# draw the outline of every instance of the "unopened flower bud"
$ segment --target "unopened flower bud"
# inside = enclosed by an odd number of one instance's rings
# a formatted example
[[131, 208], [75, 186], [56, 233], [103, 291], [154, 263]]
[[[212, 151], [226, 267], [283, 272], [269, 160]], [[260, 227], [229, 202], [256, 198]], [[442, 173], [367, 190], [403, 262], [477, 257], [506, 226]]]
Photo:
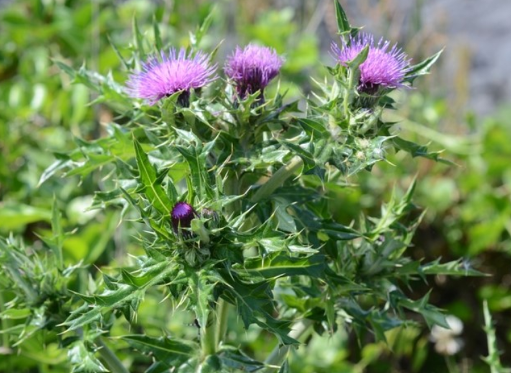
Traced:
[[179, 227], [184, 228], [190, 228], [192, 220], [196, 217], [197, 214], [191, 205], [185, 202], [176, 203], [171, 212], [171, 217], [172, 225], [174, 232], [178, 233]]
[[259, 46], [251, 44], [242, 49], [239, 46], [232, 55], [228, 58], [224, 69], [227, 76], [235, 85], [239, 98], [243, 99], [248, 95], [253, 94], [257, 91], [261, 93], [260, 101], [264, 103], [264, 90], [271, 80], [277, 76], [283, 63], [283, 59], [279, 56], [273, 48]]

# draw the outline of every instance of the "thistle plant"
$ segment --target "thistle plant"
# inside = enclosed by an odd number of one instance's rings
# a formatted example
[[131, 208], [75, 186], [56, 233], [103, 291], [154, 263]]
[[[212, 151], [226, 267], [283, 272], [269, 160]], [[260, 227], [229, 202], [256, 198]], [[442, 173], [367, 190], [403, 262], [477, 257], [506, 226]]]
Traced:
[[[25, 324], [8, 335], [20, 343], [31, 333], [54, 329], [62, 347], [68, 349], [72, 371], [133, 371], [112, 352], [114, 342], [121, 340], [132, 355], [151, 356], [146, 372], [286, 372], [289, 350], [307, 342], [307, 333], [333, 334], [345, 329], [360, 340], [386, 341], [386, 331], [417, 323], [416, 313], [430, 326], [449, 327], [442, 312], [428, 302], [429, 293], [416, 300], [409, 297], [407, 289], [413, 289], [415, 281], [430, 275], [472, 276], [480, 274], [459, 261], [422, 263], [406, 255], [422, 216], [412, 202], [415, 180], [400, 199], [397, 193], [382, 207], [380, 216], [360, 216], [359, 221], [343, 224], [336, 220], [327, 200], [331, 188], [348, 188], [346, 181], [361, 172], [368, 172], [395, 150], [440, 161], [439, 154], [401, 138], [381, 116], [385, 109], [398, 109], [390, 94], [394, 89], [411, 86], [416, 78], [427, 74], [440, 54], [414, 65], [400, 49], [383, 39], [374, 44], [373, 37], [351, 27], [341, 6], [335, 1], [341, 44], [333, 46], [335, 66], [328, 68], [330, 76], [316, 86], [313, 96], [304, 98], [305, 110], [279, 93], [268, 95], [266, 88], [286, 65], [274, 49], [252, 45], [237, 48], [225, 63], [226, 80], [216, 77], [216, 51], [208, 54], [197, 49], [208, 22], [193, 35], [191, 48], [154, 50], [155, 58], [145, 59], [147, 47], [136, 27], [132, 59], [121, 59], [129, 74], [126, 84], [84, 69], [77, 71], [59, 61], [58, 65], [78, 83], [84, 83], [98, 91], [100, 101], [108, 103], [126, 121], [108, 124], [108, 137], [90, 141], [78, 140], [79, 149], [67, 155], [60, 154], [55, 164], [42, 176], [42, 183], [57, 172], [84, 177], [95, 171], [106, 179], [91, 208], [117, 208], [122, 211], [120, 224], [134, 223], [137, 233], [133, 238], [145, 254], [126, 253], [123, 267], [90, 275], [89, 287], [75, 291], [68, 290], [82, 265], [62, 258], [61, 241], [63, 234], [57, 204], [54, 208], [53, 234], [45, 240], [48, 250], [30, 256], [15, 238], [1, 242], [0, 261], [8, 292], [17, 294], [7, 304], [7, 311], [26, 309]], [[194, 314], [195, 336], [173, 335], [163, 329], [160, 336], [150, 335], [136, 317], [144, 298], [155, 295], [170, 315], [174, 311], [169, 302]], [[230, 339], [228, 331], [236, 323], [272, 337], [273, 349], [264, 360], [246, 352], [240, 341]], [[49, 280], [59, 286], [45, 286]], [[127, 326], [119, 334], [119, 325]]]

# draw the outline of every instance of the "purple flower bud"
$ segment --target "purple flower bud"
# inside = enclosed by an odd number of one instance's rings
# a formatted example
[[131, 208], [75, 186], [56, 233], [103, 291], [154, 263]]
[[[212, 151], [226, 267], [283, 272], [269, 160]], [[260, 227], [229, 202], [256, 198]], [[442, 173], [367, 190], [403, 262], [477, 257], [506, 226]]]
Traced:
[[398, 88], [403, 86], [403, 80], [408, 68], [410, 61], [405, 53], [395, 45], [390, 48], [390, 42], [382, 39], [375, 45], [373, 36], [368, 34], [362, 33], [355, 37], [351, 37], [348, 45], [344, 40], [341, 50], [337, 44], [332, 43], [332, 51], [340, 64], [346, 66], [346, 63], [352, 60], [368, 45], [369, 49], [367, 58], [359, 67], [361, 75], [359, 80], [358, 91], [372, 95], [376, 94], [380, 87], [389, 88]]
[[257, 46], [249, 44], [244, 48], [237, 47], [234, 53], [227, 59], [224, 70], [228, 78], [232, 80], [236, 88], [238, 96], [242, 99], [248, 95], [260, 91], [263, 98], [264, 88], [268, 85], [271, 80], [277, 76], [283, 63], [283, 59], [279, 56], [273, 48]]
[[185, 202], [177, 202], [174, 206], [171, 212], [171, 217], [172, 225], [174, 232], [178, 233], [179, 227], [184, 228], [191, 228], [191, 222], [197, 215], [195, 211], [191, 205]]
[[197, 90], [211, 82], [217, 78], [214, 74], [217, 65], [209, 66], [209, 55], [199, 51], [193, 57], [191, 53], [187, 54], [185, 49], [181, 48], [178, 53], [175, 48], [171, 48], [167, 56], [161, 51], [161, 59], [154, 57], [142, 65], [142, 71], [134, 73], [130, 76], [126, 84], [128, 93], [131, 97], [145, 99], [151, 106], [159, 100], [180, 91], [183, 92], [177, 101], [183, 106], [188, 106], [188, 100], [191, 88]]

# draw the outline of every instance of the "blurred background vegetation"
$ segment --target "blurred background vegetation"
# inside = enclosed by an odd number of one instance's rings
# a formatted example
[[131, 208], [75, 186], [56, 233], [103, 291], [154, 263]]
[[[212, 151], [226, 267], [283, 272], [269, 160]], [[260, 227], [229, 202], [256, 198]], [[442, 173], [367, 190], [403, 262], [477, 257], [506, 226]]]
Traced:
[[[337, 41], [332, 1], [289, 0], [149, 1], [18, 0], [0, 2], [0, 235], [19, 234], [34, 252], [41, 248], [40, 236], [49, 230], [53, 195], [63, 213], [65, 230], [70, 232], [63, 245], [67, 262], [95, 264], [92, 270], [84, 270], [74, 288], [83, 290], [91, 276], [127, 261], [127, 254], [142, 253], [133, 237], [136, 228], [128, 223], [118, 226], [120, 211], [115, 207], [85, 212], [105, 182], [97, 171], [82, 179], [77, 176], [44, 178], [44, 170], [51, 166], [59, 167], [59, 154], [81, 146], [79, 139], [95, 139], [105, 135], [105, 123], [115, 121], [122, 124], [122, 114], [102, 101], [89, 105], [96, 97], [86, 86], [72, 83], [53, 61], [63, 61], [78, 68], [82, 64], [105, 75], [109, 73], [122, 85], [127, 76], [111, 43], [126, 57], [132, 42], [133, 17], [148, 38], [152, 38], [152, 17], [159, 21], [165, 45], [188, 45], [189, 32], [197, 27], [215, 6], [213, 25], [201, 46], [209, 51], [222, 42], [217, 59], [222, 60], [237, 45], [252, 41], [271, 46], [287, 58], [279, 86], [289, 99], [302, 98], [314, 89], [311, 77], [321, 79], [327, 73], [322, 65], [333, 65], [329, 52], [331, 40]], [[450, 24], [449, 14], [422, 1], [362, 0], [341, 2], [354, 24], [399, 43], [416, 62], [446, 46], [448, 52], [426, 80], [420, 81], [418, 88], [395, 93], [402, 109], [386, 115], [399, 122], [400, 134], [439, 151], [453, 164], [436, 163], [423, 159], [411, 159], [405, 154], [388, 154], [391, 163], [381, 163], [370, 173], [361, 174], [347, 186], [332, 191], [330, 205], [340, 221], [347, 224], [358, 217], [360, 206], [368, 213], [377, 211], [393, 189], [404, 190], [416, 173], [418, 177], [417, 205], [428, 209], [411, 249], [412, 257], [428, 260], [466, 258], [466, 264], [492, 275], [484, 278], [432, 278], [417, 295], [417, 299], [433, 286], [430, 301], [463, 321], [463, 349], [452, 357], [437, 353], [427, 328], [412, 327], [390, 332], [387, 345], [376, 343], [369, 337], [359, 342], [341, 331], [332, 336], [309, 335], [310, 349], [301, 348], [292, 354], [291, 371], [296, 373], [337, 372], [489, 372], [481, 358], [488, 354], [483, 327], [482, 300], [487, 300], [497, 328], [497, 340], [504, 364], [511, 365], [511, 167], [511, 106], [503, 94], [488, 98], [483, 89], [470, 83], [482, 79], [474, 74], [471, 48], [462, 43]], [[5, 333], [0, 335], [0, 372], [69, 372], [64, 351], [57, 349], [55, 335], [36, 336], [14, 348]], [[137, 316], [146, 333], [159, 333], [161, 329], [195, 332], [191, 315], [156, 306], [160, 300], [149, 293]], [[230, 338], [247, 342], [256, 357], [264, 357], [274, 345], [256, 330], [236, 330]], [[16, 315], [0, 318], [2, 330], [17, 326]], [[483, 72], [489, 79], [497, 75], [489, 64]], [[119, 343], [118, 352], [123, 359], [132, 360]], [[0, 294], [0, 315], [8, 296]], [[134, 367], [144, 367], [147, 361], [133, 361]]]

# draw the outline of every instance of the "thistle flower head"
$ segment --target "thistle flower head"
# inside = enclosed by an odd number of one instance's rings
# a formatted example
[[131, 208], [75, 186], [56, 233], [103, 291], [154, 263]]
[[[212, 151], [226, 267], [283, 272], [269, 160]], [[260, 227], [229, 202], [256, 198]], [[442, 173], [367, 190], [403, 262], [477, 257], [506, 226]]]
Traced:
[[173, 230], [177, 233], [179, 231], [179, 227], [184, 228], [190, 228], [192, 220], [196, 217], [197, 214], [191, 205], [185, 202], [177, 202], [174, 206], [171, 212], [171, 218]]
[[233, 54], [227, 59], [224, 69], [226, 75], [233, 81], [240, 98], [245, 98], [247, 94], [252, 94], [259, 90], [263, 94], [265, 88], [273, 78], [277, 76], [283, 63], [283, 59], [279, 56], [273, 48], [257, 46], [250, 44], [243, 48], [237, 47]]
[[142, 70], [131, 75], [127, 83], [127, 92], [131, 97], [145, 99], [151, 106], [164, 97], [169, 96], [179, 91], [183, 92], [179, 99], [182, 106], [187, 106], [189, 97], [190, 89], [199, 89], [217, 78], [213, 75], [217, 65], [209, 66], [209, 55], [199, 51], [193, 56], [182, 47], [178, 52], [175, 48], [171, 48], [168, 54], [160, 53], [161, 58], [154, 57], [142, 64]]
[[363, 33], [351, 38], [349, 43], [343, 42], [342, 50], [337, 44], [332, 43], [332, 51], [339, 63], [346, 66], [347, 62], [353, 60], [367, 45], [369, 48], [367, 59], [360, 66], [360, 75], [358, 91], [370, 94], [374, 94], [378, 92], [379, 87], [390, 88], [397, 88], [403, 86], [403, 80], [408, 68], [410, 61], [405, 53], [395, 45], [390, 48], [390, 42], [382, 39], [375, 43], [372, 35]]

